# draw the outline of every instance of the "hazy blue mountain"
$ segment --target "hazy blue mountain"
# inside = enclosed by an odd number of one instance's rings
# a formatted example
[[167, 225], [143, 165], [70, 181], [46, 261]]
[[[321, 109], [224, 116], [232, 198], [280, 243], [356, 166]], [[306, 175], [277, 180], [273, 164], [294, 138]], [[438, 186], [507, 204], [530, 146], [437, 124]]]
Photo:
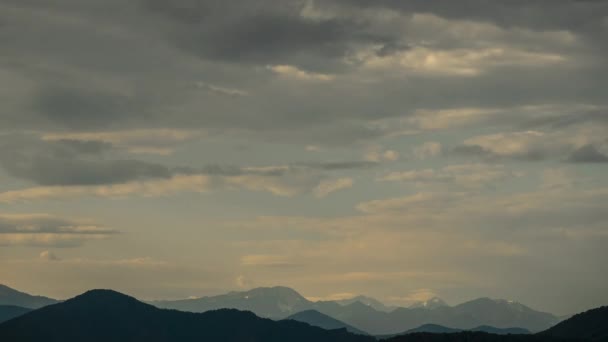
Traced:
[[258, 316], [276, 319], [282, 319], [287, 317], [292, 314], [306, 310], [311, 309], [311, 302], [292, 289], [285, 287], [276, 286], [278, 287], [258, 288], [242, 292], [231, 292], [227, 294], [215, 296], [173, 301], [156, 301], [150, 303], [160, 308], [174, 309], [193, 312], [202, 312], [224, 308], [252, 311]]
[[559, 320], [556, 316], [547, 313], [536, 311], [522, 304], [511, 301], [486, 298], [480, 298], [452, 307], [458, 313], [469, 315], [480, 325], [488, 325], [500, 328], [521, 327], [536, 332], [544, 330], [551, 326], [555, 325]]
[[351, 306], [341, 307], [332, 306], [326, 303], [317, 306], [316, 310], [375, 335], [397, 334], [427, 324], [433, 324], [460, 329], [471, 329], [481, 326], [491, 326], [496, 328], [505, 329], [516, 327], [532, 331], [538, 331], [543, 330], [555, 324], [558, 320], [555, 316], [533, 310], [520, 304], [502, 300], [493, 300], [479, 299], [453, 307], [445, 306], [438, 306], [432, 309], [427, 307], [405, 308], [398, 308], [388, 313], [375, 310], [371, 307], [360, 304]]
[[307, 342], [311, 341], [326, 342], [374, 342], [373, 337], [351, 334], [344, 329], [326, 330], [293, 320], [275, 321], [258, 317], [252, 313], [230, 309], [216, 310], [203, 313], [192, 313], [159, 309], [153, 306], [140, 302], [133, 298], [110, 290], [94, 290], [58, 304], [47, 306], [0, 324], [0, 341], [28, 342], [32, 341], [93, 342], [122, 341], [141, 342], [188, 342], [192, 341], [255, 342]]
[[575, 315], [570, 318], [543, 332], [539, 335], [565, 338], [583, 338], [595, 341], [608, 341], [608, 306], [597, 308]]
[[560, 319], [550, 314], [536, 311], [521, 304], [504, 300], [481, 298], [452, 307], [448, 306], [443, 300], [436, 298], [408, 308], [396, 308], [392, 310], [376, 309], [379, 305], [368, 297], [359, 297], [361, 300], [311, 302], [292, 289], [285, 287], [273, 287], [271, 288], [259, 288], [243, 292], [232, 292], [224, 295], [175, 301], [165, 301], [151, 302], [155, 306], [194, 312], [201, 312], [223, 308], [231, 308], [251, 311], [260, 316], [275, 319], [282, 319], [301, 311], [314, 310], [374, 335], [398, 334], [425, 324], [434, 324], [461, 329], [470, 329], [481, 326], [490, 326], [503, 329], [504, 328], [518, 327], [532, 331], [539, 331], [547, 329], [557, 323]]
[[0, 305], [0, 323], [4, 322], [24, 314], [31, 311], [32, 309], [25, 308], [16, 306], [4, 305]]
[[[475, 320], [471, 315], [458, 313], [452, 307], [445, 307], [440, 307], [430, 310], [426, 308], [399, 308], [393, 311], [383, 318], [374, 320], [372, 326], [356, 325], [374, 334], [397, 334], [408, 330], [413, 329], [425, 324], [435, 324], [444, 326], [465, 329], [485, 324]], [[345, 320], [348, 324], [353, 324], [351, 321]]]
[[460, 329], [449, 328], [447, 327], [435, 324], [425, 324], [416, 328], [408, 330], [403, 334], [407, 334], [420, 332], [437, 333], [453, 333], [463, 331]]
[[36, 309], [47, 305], [54, 304], [58, 302], [57, 300], [46, 297], [40, 296], [36, 296], [21, 292], [4, 285], [0, 284], [0, 305], [9, 305], [22, 307], [27, 308]]
[[330, 330], [335, 329], [341, 329], [343, 328], [352, 333], [366, 335], [370, 335], [363, 331], [343, 322], [321, 313], [315, 310], [307, 310], [295, 314], [288, 317], [287, 319], [295, 320], [309, 324], [315, 326]]
[[378, 311], [390, 312], [396, 308], [393, 306], [388, 306], [378, 300], [374, 298], [360, 295], [349, 299], [337, 300], [336, 303], [343, 305], [348, 305], [353, 303], [358, 302], [362, 303], [371, 307]]
[[[369, 326], [374, 326], [374, 323], [379, 320], [383, 320], [390, 315], [383, 311], [378, 311], [370, 306], [357, 301], [347, 305], [341, 305], [334, 302], [318, 302], [313, 304], [314, 309], [322, 313], [356, 327], [362, 330], [367, 331], [364, 327]], [[375, 334], [374, 332], [370, 332], [368, 333]]]

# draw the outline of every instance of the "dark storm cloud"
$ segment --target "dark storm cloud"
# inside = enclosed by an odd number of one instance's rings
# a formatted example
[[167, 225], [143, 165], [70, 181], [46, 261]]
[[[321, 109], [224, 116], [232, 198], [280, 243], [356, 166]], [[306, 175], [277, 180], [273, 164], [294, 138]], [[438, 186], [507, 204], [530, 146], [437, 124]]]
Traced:
[[[439, 109], [465, 107], [510, 107], [527, 104], [562, 103], [605, 103], [604, 85], [608, 75], [605, 64], [597, 62], [605, 55], [595, 37], [608, 28], [600, 14], [604, 5], [600, 3], [587, 4], [562, 1], [550, 2], [490, 2], [467, 0], [456, 3], [448, 1], [280, 1], [142, 0], [137, 2], [60, 0], [52, 2], [4, 0], [7, 11], [0, 11], [0, 19], [4, 24], [0, 41], [6, 53], [0, 56], [0, 73], [9, 69], [11, 87], [2, 88], [0, 95], [6, 109], [0, 117], [0, 125], [17, 129], [91, 131], [138, 128], [172, 128], [205, 129], [222, 135], [229, 134], [268, 141], [349, 145], [355, 142], [368, 142], [387, 135], [387, 129], [369, 124], [381, 120], [411, 115], [418, 109]], [[421, 74], [395, 66], [378, 74], [362, 68], [361, 61], [351, 58], [363, 49], [374, 47], [376, 56], [387, 57], [420, 47], [442, 50], [472, 47], [472, 41], [508, 50], [514, 43], [521, 53], [536, 52], [563, 53], [566, 65], [535, 65], [531, 67], [498, 64], [483, 69], [483, 65], [471, 64], [481, 71], [474, 77], [459, 77], [438, 73]], [[484, 32], [475, 32], [475, 38], [453, 36], [448, 23], [435, 27], [423, 20], [421, 28], [404, 28], [413, 13], [431, 13], [447, 19], [466, 19], [497, 24], [514, 32], [484, 36]], [[581, 45], [567, 48], [541, 37], [526, 41], [534, 32], [517, 32], [521, 27], [533, 30], [571, 30], [582, 37]], [[336, 77], [327, 82], [309, 82], [280, 75], [267, 68], [268, 64], [290, 64], [306, 72], [322, 72]], [[515, 127], [526, 121], [506, 115], [504, 120]], [[311, 3], [317, 13], [302, 15]], [[390, 9], [402, 17], [386, 16], [385, 9]], [[588, 115], [588, 122], [596, 122], [603, 117]], [[248, 94], [244, 96], [224, 96], [227, 94]], [[472, 50], [473, 56], [485, 53]]]
[[147, 0], [147, 9], [172, 19], [177, 26], [170, 38], [180, 48], [208, 59], [237, 63], [272, 64], [293, 64], [309, 70], [333, 70], [347, 66], [340, 60], [351, 52], [355, 45], [365, 43], [389, 43], [392, 38], [369, 30], [366, 22], [352, 18], [336, 18], [314, 19], [304, 17], [299, 14], [307, 3], [303, 1], [262, 1], [258, 2], [240, 1], [227, 3], [213, 0], [203, 1], [181, 0], [174, 1], [164, 0]]
[[530, 1], [526, 0], [498, 1], [474, 0], [464, 0], [456, 2], [448, 0], [436, 0], [432, 1], [422, 0], [401, 1], [397, 0], [379, 0], [375, 1], [359, 0], [336, 0], [332, 2], [346, 6], [353, 6], [363, 8], [386, 8], [411, 13], [432, 13], [446, 18], [482, 21], [486, 21], [507, 27], [518, 26], [545, 29], [580, 29], [601, 21], [608, 8], [606, 1], [548, 0], [540, 0]]
[[608, 163], [608, 157], [599, 151], [598, 151], [596, 147], [592, 145], [585, 145], [574, 151], [572, 153], [567, 160], [573, 163]]

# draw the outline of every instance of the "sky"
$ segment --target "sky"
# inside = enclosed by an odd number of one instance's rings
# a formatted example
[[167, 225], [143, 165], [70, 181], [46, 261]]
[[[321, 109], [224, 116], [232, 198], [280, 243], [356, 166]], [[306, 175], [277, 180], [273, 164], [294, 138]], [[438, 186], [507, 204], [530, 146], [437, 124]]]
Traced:
[[480, 0], [375, 0], [233, 0], [0, 0], [0, 282], [27, 292], [65, 299], [92, 288], [111, 288], [145, 299], [184, 298], [273, 285], [290, 286], [311, 299], [338, 299], [364, 293], [396, 306], [439, 296], [452, 305], [478, 297], [505, 298], [560, 315], [608, 304], [608, 38], [608, 2], [587, 0], [484, 1]]

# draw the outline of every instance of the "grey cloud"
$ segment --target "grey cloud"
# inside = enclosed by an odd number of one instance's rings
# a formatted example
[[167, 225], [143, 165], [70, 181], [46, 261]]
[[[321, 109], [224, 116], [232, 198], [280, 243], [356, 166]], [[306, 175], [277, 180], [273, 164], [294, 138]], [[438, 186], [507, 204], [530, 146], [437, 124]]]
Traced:
[[504, 160], [538, 161], [548, 158], [547, 152], [540, 150], [531, 150], [520, 153], [509, 155], [500, 155], [479, 145], [459, 145], [449, 149], [448, 155], [457, 156], [467, 156], [479, 158], [483, 160], [492, 162]]
[[0, 215], [0, 234], [7, 234], [13, 233], [34, 234], [59, 233], [88, 235], [93, 234], [115, 234], [118, 232], [99, 227], [92, 224], [88, 223], [86, 229], [78, 229], [79, 225], [83, 227], [84, 223], [64, 218], [47, 215]]
[[319, 174], [326, 171], [353, 170], [370, 168], [378, 163], [363, 161], [313, 162], [304, 162], [281, 166], [255, 167], [247, 167], [235, 165], [210, 164], [202, 167], [182, 166], [170, 166], [159, 163], [133, 159], [117, 159], [115, 154], [121, 150], [107, 142], [65, 139], [46, 141], [41, 141], [31, 137], [11, 135], [0, 140], [0, 167], [11, 176], [45, 186], [100, 185], [118, 184], [133, 181], [151, 179], [168, 179], [175, 175], [202, 175], [226, 177], [236, 177], [246, 175], [269, 177], [283, 177], [308, 171]]
[[585, 145], [574, 151], [572, 153], [567, 160], [568, 162], [577, 163], [608, 163], [608, 156], [598, 151], [596, 147], [592, 145]]
[[345, 161], [341, 162], [325, 162], [311, 163], [307, 163], [295, 164], [300, 165], [306, 167], [330, 171], [335, 170], [363, 169], [370, 168], [379, 164], [377, 162], [367, 161]]
[[29, 180], [41, 185], [97, 185], [123, 183], [130, 181], [153, 178], [168, 178], [172, 175], [168, 168], [162, 165], [135, 160], [114, 160], [108, 161], [86, 160], [82, 159], [77, 160], [56, 159], [40, 156], [34, 159], [5, 163], [4, 167], [12, 176]]
[[129, 111], [128, 110], [126, 97], [115, 94], [105, 93], [98, 90], [89, 90], [82, 88], [56, 87], [48, 87], [41, 90], [34, 98], [34, 110], [41, 114], [43, 118], [55, 124], [69, 128], [76, 129], [99, 129], [123, 119], [128, 118]]
[[106, 228], [95, 223], [48, 215], [40, 214], [27, 214], [25, 215], [0, 215], [0, 246], [8, 246], [21, 245], [30, 246], [75, 247], [82, 245], [86, 241], [91, 240], [108, 238], [119, 233], [117, 230]]
[[518, 126], [525, 129], [544, 127], [556, 129], [588, 123], [594, 123], [608, 125], [608, 115], [605, 108], [599, 109], [592, 109], [585, 111], [566, 113], [562, 115], [553, 115], [544, 117], [529, 119], [522, 118], [521, 122]]
[[65, 139], [61, 139], [56, 141], [56, 145], [65, 147], [67, 150], [71, 150], [77, 153], [92, 155], [98, 155], [110, 150], [113, 148], [112, 144], [106, 142], [93, 140], [85, 140]]
[[371, 1], [361, 0], [337, 0], [333, 2], [348, 6], [353, 6], [365, 8], [387, 8], [407, 12], [414, 12], [433, 13], [443, 17], [457, 19], [489, 21], [503, 26], [510, 27], [516, 26], [543, 29], [566, 28], [570, 29], [583, 28], [601, 19], [608, 7], [605, 1], [545, 0], [528, 1], [524, 0], [515, 0], [507, 2], [501, 2], [478, 0], [466, 0], [456, 3], [449, 0], [437, 0], [433, 1], [417, 0], [410, 1], [388, 0]]
[[106, 143], [68, 140], [50, 141], [45, 142], [22, 139], [10, 140], [0, 142], [0, 166], [9, 174], [14, 177], [31, 181], [41, 185], [95, 185], [121, 183], [134, 180], [150, 178], [167, 178], [171, 176], [171, 172], [166, 166], [137, 160], [108, 160], [103, 157], [103, 153], [110, 145]]

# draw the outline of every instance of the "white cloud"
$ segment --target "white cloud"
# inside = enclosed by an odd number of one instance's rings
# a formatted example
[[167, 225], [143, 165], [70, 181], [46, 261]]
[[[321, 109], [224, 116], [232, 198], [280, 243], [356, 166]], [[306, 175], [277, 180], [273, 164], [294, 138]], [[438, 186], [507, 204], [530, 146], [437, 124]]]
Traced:
[[468, 188], [477, 188], [481, 187], [511, 178], [523, 176], [523, 173], [511, 171], [507, 170], [503, 165], [483, 164], [460, 164], [447, 166], [437, 170], [433, 169], [413, 170], [398, 172], [392, 172], [378, 179], [381, 181], [393, 181], [413, 183], [417, 186], [426, 187], [433, 185], [461, 186]]
[[321, 181], [317, 187], [313, 191], [316, 197], [321, 198], [325, 197], [330, 194], [334, 192], [352, 187], [354, 183], [354, 179], [347, 177], [343, 177], [345, 178], [341, 178], [333, 180], [327, 180]]
[[397, 151], [389, 149], [385, 149], [379, 145], [370, 145], [367, 149], [364, 155], [364, 159], [368, 161], [376, 162], [387, 161], [393, 162], [399, 160], [400, 155]]
[[412, 117], [406, 120], [408, 124], [423, 130], [437, 130], [461, 126], [477, 122], [485, 118], [491, 117], [497, 113], [501, 112], [501, 110], [493, 108], [452, 108], [454, 109], [432, 110], [424, 110], [426, 109], [417, 110]]
[[306, 151], [311, 152], [318, 152], [322, 150], [322, 148], [320, 146], [316, 145], [307, 145], [305, 148]]
[[298, 80], [303, 81], [317, 81], [324, 82], [331, 81], [335, 79], [334, 75], [319, 73], [310, 72], [306, 71], [300, 69], [295, 66], [289, 65], [273, 65], [268, 67], [268, 69], [281, 76], [286, 78]]
[[344, 292], [340, 293], [335, 293], [324, 296], [312, 296], [314, 297], [307, 296], [306, 298], [310, 301], [316, 302], [319, 301], [337, 301], [349, 299], [353, 298], [357, 296], [357, 294], [348, 292]]
[[293, 262], [290, 258], [282, 255], [255, 254], [256, 255], [246, 255], [241, 257], [241, 266], [250, 266], [273, 267], [287, 267], [296, 266], [297, 264]]
[[535, 67], [566, 62], [566, 57], [553, 53], [532, 52], [518, 49], [513, 47], [497, 47], [488, 48], [468, 49], [437, 50], [425, 47], [418, 47], [396, 54], [382, 57], [378, 56], [369, 57], [365, 62], [365, 67], [372, 69], [386, 69], [405, 72], [411, 72], [445, 76], [473, 77], [479, 75], [487, 69], [502, 66], [524, 66]]
[[608, 145], [604, 133], [606, 126], [601, 124], [581, 124], [559, 130], [534, 130], [497, 133], [472, 137], [463, 141], [464, 151], [459, 148], [455, 150], [490, 158], [509, 158], [535, 160], [554, 158], [565, 160], [576, 150], [587, 145], [591, 145], [601, 151]]
[[421, 159], [425, 159], [438, 156], [442, 153], [442, 147], [441, 143], [437, 142], [425, 142], [424, 144], [417, 146], [413, 147], [413, 154], [416, 158]]
[[[199, 175], [177, 174], [168, 179], [141, 181], [136, 181], [118, 184], [97, 186], [41, 186], [0, 192], [0, 203], [9, 203], [56, 199], [73, 199], [81, 197], [126, 198], [134, 196], [145, 197], [158, 197], [175, 195], [181, 193], [200, 193], [218, 190], [226, 190], [243, 189], [251, 191], [267, 192], [277, 196], [288, 197], [294, 196], [311, 190], [318, 184], [319, 174], [296, 170], [284, 176], [270, 176], [250, 174], [231, 176]], [[315, 192], [323, 196], [338, 190], [349, 187], [348, 179], [341, 179], [334, 183], [328, 182], [317, 185]], [[247, 171], [256, 170], [260, 171], [283, 170], [283, 167], [263, 167], [261, 168], [243, 168]], [[349, 185], [352, 186], [352, 179]]]
[[48, 251], [42, 251], [39, 256], [42, 260], [51, 261], [58, 261], [60, 260], [53, 252], [46, 250]]
[[409, 306], [416, 303], [423, 302], [427, 301], [435, 297], [439, 297], [439, 294], [435, 291], [431, 289], [425, 288], [421, 288], [423, 289], [418, 289], [411, 291], [405, 296], [393, 296], [387, 299], [391, 302], [401, 306]]
[[208, 90], [210, 92], [218, 94], [238, 97], [250, 96], [249, 92], [240, 89], [224, 87], [204, 82], [196, 82], [196, 86], [199, 88]]
[[[363, 63], [365, 69], [420, 74], [429, 76], [476, 77], [493, 68], [507, 66], [528, 67], [543, 67], [563, 64], [569, 61], [570, 56], [564, 53], [564, 49], [576, 47], [577, 39], [570, 31], [536, 31], [518, 28], [506, 29], [489, 22], [478, 22], [467, 20], [446, 19], [432, 14], [415, 13], [406, 17], [397, 16], [390, 19], [395, 21], [393, 29], [402, 30], [408, 37], [407, 44], [408, 48], [393, 54], [377, 54], [382, 46], [367, 47], [358, 52], [355, 59]], [[536, 49], [541, 43], [545, 49]], [[450, 48], [440, 48], [445, 46]]]
[[250, 278], [243, 275], [238, 275], [235, 280], [236, 286], [242, 289], [247, 289], [252, 288], [255, 284], [255, 282], [251, 279]]

